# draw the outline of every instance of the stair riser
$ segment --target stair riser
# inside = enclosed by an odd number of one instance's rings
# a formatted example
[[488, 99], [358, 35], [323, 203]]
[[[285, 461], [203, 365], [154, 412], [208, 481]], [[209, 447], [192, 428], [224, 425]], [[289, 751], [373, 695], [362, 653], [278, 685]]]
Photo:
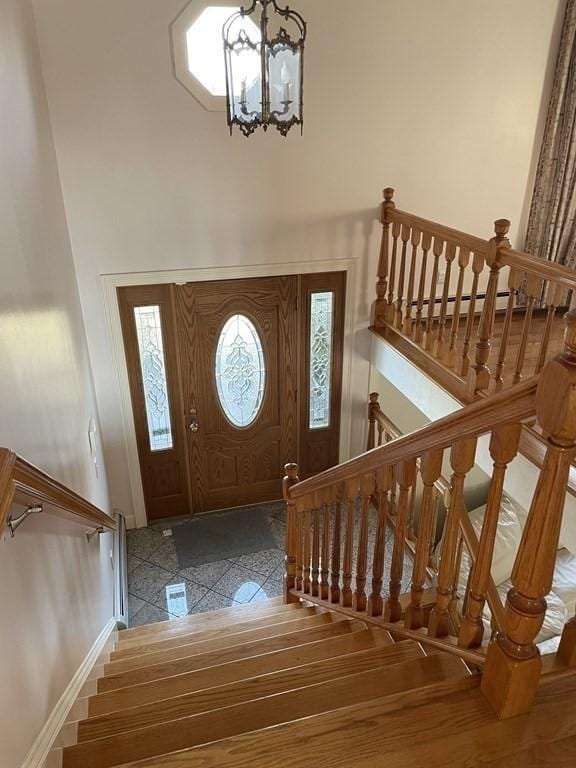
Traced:
[[220, 664], [285, 648], [292, 647], [311, 641], [348, 633], [363, 628], [363, 624], [342, 620], [304, 631], [295, 632], [275, 638], [259, 641], [234, 648], [228, 648], [211, 653], [200, 654], [186, 658], [133, 670], [116, 675], [102, 678], [98, 681], [98, 691], [102, 692], [139, 684]]
[[238, 633], [253, 630], [272, 625], [293, 621], [297, 618], [303, 618], [314, 615], [323, 611], [315, 606], [297, 608], [298, 610], [275, 612], [266, 616], [243, 622], [239, 622], [223, 629], [222, 627], [210, 630], [196, 632], [192, 628], [166, 633], [165, 639], [163, 634], [153, 638], [148, 642], [131, 642], [122, 645], [116, 650], [111, 653], [109, 661], [115, 661], [143, 653], [152, 652], [194, 642], [206, 641], [221, 637], [225, 632]]
[[299, 646], [204, 669], [118, 690], [100, 694], [90, 699], [88, 713], [92, 717], [150, 703], [220, 685], [228, 684], [261, 675], [372, 648], [391, 645], [386, 633], [378, 630], [365, 630], [326, 639], [309, 642]]
[[81, 722], [78, 729], [79, 742], [103, 737], [224, 707], [249, 701], [258, 697], [284, 692], [304, 686], [329, 681], [351, 672], [361, 672], [422, 657], [424, 653], [417, 644], [409, 642], [334, 658], [264, 676], [201, 691], [144, 706]]
[[127, 762], [185, 749], [238, 735], [257, 728], [261, 729], [322, 713], [342, 707], [366, 702], [403, 691], [412, 690], [444, 681], [448, 677], [464, 676], [463, 667], [455, 657], [432, 656], [347, 677], [302, 689], [234, 706], [208, 713], [181, 719], [97, 741], [87, 742], [65, 750], [63, 768], [110, 768]]
[[213, 651], [282, 635], [326, 624], [334, 623], [334, 620], [341, 620], [343, 618], [331, 613], [321, 613], [316, 615], [299, 617], [293, 621], [277, 624], [238, 634], [227, 634], [223, 637], [187, 644], [177, 645], [176, 647], [157, 651], [111, 662], [105, 665], [104, 670], [105, 675], [112, 675], [126, 671], [199, 654]]
[[253, 604], [207, 612], [186, 617], [122, 630], [118, 637], [118, 647], [124, 643], [142, 639], [146, 641], [151, 636], [168, 631], [178, 631], [179, 628], [192, 626], [201, 630], [221, 627], [225, 628], [236, 622], [245, 621], [255, 617], [264, 616], [282, 610], [298, 610], [299, 604], [284, 604], [282, 598], [273, 598], [257, 605]]

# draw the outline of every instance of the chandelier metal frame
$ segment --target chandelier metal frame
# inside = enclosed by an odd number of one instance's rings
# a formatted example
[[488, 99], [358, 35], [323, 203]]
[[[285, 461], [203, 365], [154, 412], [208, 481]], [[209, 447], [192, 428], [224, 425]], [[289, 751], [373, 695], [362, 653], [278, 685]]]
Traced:
[[[302, 16], [287, 6], [283, 8], [279, 7], [276, 0], [254, 0], [248, 8], [241, 7], [223, 25], [223, 37], [226, 73], [226, 96], [228, 125], [231, 133], [236, 125], [247, 138], [261, 126], [266, 132], [269, 126], [274, 126], [285, 137], [295, 124], [303, 130], [304, 60], [304, 47], [307, 31], [307, 25]], [[276, 85], [270, 82], [270, 59], [289, 49], [299, 62], [299, 86], [297, 107], [293, 109], [294, 99], [290, 99], [290, 88], [285, 86], [281, 105], [282, 109], [271, 110], [271, 98], [270, 87]], [[244, 87], [239, 96], [234, 92], [233, 63], [233, 55], [251, 49], [260, 55], [260, 67], [261, 89], [260, 111], [249, 109]], [[243, 27], [234, 37], [233, 28], [239, 19], [255, 16], [260, 8], [259, 26], [261, 37], [260, 41], [252, 41]], [[279, 16], [286, 22], [292, 22], [297, 34], [293, 37], [283, 23], [271, 38], [269, 30], [271, 19]], [[235, 107], [239, 107], [240, 117]]]

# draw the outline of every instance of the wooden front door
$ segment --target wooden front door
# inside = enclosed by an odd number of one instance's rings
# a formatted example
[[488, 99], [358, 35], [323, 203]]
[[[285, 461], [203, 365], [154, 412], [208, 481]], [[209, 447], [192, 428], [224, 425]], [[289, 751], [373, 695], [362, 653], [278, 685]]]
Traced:
[[150, 521], [281, 499], [284, 464], [296, 460], [303, 478], [339, 463], [339, 452], [345, 272], [174, 285], [137, 286], [118, 289], [118, 294], [147, 517]]
[[192, 503], [195, 511], [214, 510], [281, 498], [283, 464], [297, 456], [297, 317], [296, 308], [298, 281], [296, 276], [248, 280], [190, 284], [176, 288], [178, 333], [183, 387], [183, 399], [187, 420], [188, 449], [192, 484]]

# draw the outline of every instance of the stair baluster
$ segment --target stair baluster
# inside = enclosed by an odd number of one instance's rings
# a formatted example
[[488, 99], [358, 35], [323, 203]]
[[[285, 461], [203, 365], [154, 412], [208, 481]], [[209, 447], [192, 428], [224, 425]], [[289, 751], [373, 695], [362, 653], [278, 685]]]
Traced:
[[472, 261], [473, 280], [471, 289], [464, 341], [462, 352], [461, 368], [460, 373], [462, 377], [467, 378], [470, 367], [470, 349], [475, 320], [475, 313], [479, 280], [479, 274], [483, 271], [485, 262], [484, 257], [481, 253], [474, 253]]
[[419, 229], [412, 227], [411, 243], [412, 247], [406, 303], [406, 309], [402, 329], [406, 335], [411, 336], [413, 329], [413, 322], [412, 315], [414, 298], [415, 280], [417, 261], [417, 253], [421, 238], [421, 233]]
[[391, 467], [387, 466], [376, 473], [376, 495], [378, 507], [378, 520], [374, 553], [372, 583], [372, 590], [367, 603], [367, 615], [372, 616], [382, 616], [384, 605], [382, 594], [385, 552], [385, 545], [387, 522], [388, 496], [392, 480]]
[[352, 566], [356, 499], [358, 487], [358, 483], [356, 479], [351, 479], [346, 484], [346, 490], [347, 520], [345, 536], [342, 587], [340, 598], [342, 607], [350, 607], [352, 604], [352, 591], [351, 587], [352, 579]]
[[301, 500], [297, 500], [296, 505], [296, 539], [297, 543], [296, 556], [296, 589], [299, 591], [303, 591], [303, 583], [304, 547], [303, 537], [304, 529], [304, 512]]
[[416, 343], [421, 343], [423, 338], [423, 329], [422, 320], [424, 303], [427, 272], [427, 268], [428, 254], [432, 244], [432, 237], [430, 233], [424, 231], [422, 239], [422, 258], [420, 268], [418, 297], [417, 301], [416, 316], [415, 322], [413, 328], [413, 338]]
[[341, 557], [341, 521], [342, 499], [344, 495], [344, 485], [339, 485], [336, 489], [334, 509], [334, 519], [332, 549], [331, 572], [330, 599], [331, 603], [338, 604], [340, 600], [340, 579]]
[[434, 505], [434, 498], [435, 484], [440, 477], [442, 469], [443, 450], [433, 450], [426, 453], [421, 460], [420, 471], [423, 483], [423, 492], [421, 504], [419, 525], [411, 588], [411, 602], [406, 612], [405, 619], [405, 626], [410, 629], [417, 629], [424, 626], [424, 614], [422, 603], [427, 568], [429, 560], [431, 547], [433, 543]]
[[311, 594], [311, 510], [310, 512], [311, 501], [310, 497], [305, 497], [304, 504], [305, 510], [303, 518], [304, 537], [303, 558], [304, 567], [303, 568], [303, 592], [306, 594]]
[[330, 515], [331, 499], [329, 490], [328, 489], [323, 493], [322, 516], [322, 547], [321, 558], [320, 581], [320, 598], [327, 601], [329, 597], [329, 583], [328, 579], [329, 573], [330, 545]]
[[367, 450], [373, 450], [376, 446], [376, 434], [377, 414], [380, 408], [378, 400], [379, 400], [379, 393], [372, 393], [369, 395], [368, 418], [369, 424], [367, 444]]
[[499, 248], [504, 245], [510, 247], [510, 243], [507, 237], [511, 224], [506, 218], [495, 221], [495, 237], [490, 241], [488, 253], [486, 257], [486, 263], [490, 270], [487, 288], [478, 331], [478, 340], [476, 346], [476, 359], [471, 384], [472, 392], [487, 390], [490, 382], [491, 372], [487, 364], [489, 360], [491, 349], [491, 342], [494, 326], [498, 288], [500, 272], [502, 264], [499, 258]]
[[371, 498], [374, 491], [374, 476], [372, 474], [361, 477], [360, 483], [361, 517], [357, 557], [356, 578], [356, 582], [352, 606], [355, 611], [362, 612], [366, 610], [367, 598], [365, 590], [367, 563], [369, 516], [369, 507]]
[[395, 299], [396, 277], [398, 246], [398, 242], [401, 232], [401, 224], [395, 221], [392, 225], [392, 248], [390, 266], [388, 289], [388, 302], [386, 318], [387, 322], [393, 325], [395, 320]]
[[452, 368], [456, 368], [457, 358], [457, 342], [459, 333], [461, 313], [463, 289], [465, 273], [469, 263], [471, 254], [470, 250], [461, 246], [459, 250], [458, 263], [459, 269], [458, 280], [451, 326], [449, 351], [448, 352], [448, 365]]
[[290, 593], [290, 590], [294, 589], [296, 585], [296, 573], [297, 551], [298, 546], [296, 529], [297, 527], [297, 515], [296, 506], [289, 496], [290, 488], [299, 482], [298, 471], [298, 466], [295, 464], [287, 464], [285, 467], [286, 474], [283, 480], [283, 496], [286, 503], [287, 512], [286, 533], [285, 558], [284, 595], [284, 600], [287, 604], [295, 599]]
[[452, 265], [456, 255], [456, 245], [453, 243], [447, 243], [445, 254], [446, 267], [444, 277], [444, 286], [442, 296], [440, 315], [435, 343], [435, 357], [443, 362], [447, 362], [448, 356], [448, 340], [446, 333], [448, 302], [450, 293], [450, 289]]
[[479, 543], [478, 552], [471, 576], [467, 597], [466, 609], [459, 635], [458, 644], [465, 648], [477, 647], [481, 645], [484, 633], [484, 626], [482, 616], [489, 585], [494, 548], [501, 505], [506, 470], [508, 465], [517, 455], [522, 427], [520, 423], [494, 428], [490, 442], [490, 452], [493, 462], [493, 471]]
[[450, 633], [451, 625], [449, 609], [452, 599], [454, 570], [458, 544], [459, 526], [459, 520], [463, 503], [463, 489], [466, 476], [474, 465], [477, 439], [472, 437], [455, 443], [451, 451], [451, 464], [453, 472], [449, 494], [438, 578], [437, 599], [430, 615], [428, 627], [428, 634], [434, 637], [445, 637]]
[[545, 328], [541, 344], [540, 355], [535, 370], [536, 375], [542, 370], [547, 359], [552, 330], [553, 325], [557, 309], [566, 298], [566, 289], [561, 286], [552, 283], [548, 283], [546, 292], [547, 315]]
[[403, 299], [406, 271], [407, 249], [411, 233], [410, 227], [403, 225], [401, 232], [402, 247], [400, 265], [397, 296], [395, 318], [395, 324], [398, 329], [401, 330], [403, 326]]
[[388, 210], [396, 207], [393, 201], [394, 189], [387, 187], [384, 191], [384, 200], [381, 211], [381, 222], [383, 226], [383, 231], [378, 270], [377, 296], [375, 318], [375, 323], [376, 327], [382, 327], [386, 322], [388, 311], [388, 302], [387, 298], [390, 243], [390, 221], [388, 215]]
[[500, 390], [504, 384], [503, 374], [511, 328], [515, 304], [518, 292], [522, 282], [521, 272], [511, 267], [509, 274], [508, 281], [508, 286], [509, 294], [501, 341], [500, 342], [498, 360], [495, 373], [496, 391]]
[[403, 571], [407, 515], [410, 491], [416, 480], [416, 458], [399, 463], [397, 467], [397, 478], [400, 490], [395, 523], [395, 533], [390, 575], [389, 594], [384, 615], [386, 620], [392, 622], [400, 621], [402, 617], [402, 609], [399, 598], [401, 592]]
[[439, 273], [439, 261], [444, 249], [445, 243], [441, 238], [435, 236], [433, 246], [433, 253], [434, 257], [429, 298], [428, 302], [426, 326], [424, 342], [424, 347], [426, 351], [431, 352], [434, 346], [434, 321]]
[[320, 555], [320, 510], [321, 502], [320, 493], [316, 493], [314, 500], [312, 518], [313, 527], [312, 538], [312, 556], [311, 579], [311, 594], [314, 598], [319, 596]]
[[521, 342], [518, 351], [515, 371], [513, 379], [513, 384], [518, 384], [522, 379], [526, 353], [530, 336], [530, 332], [535, 302], [542, 294], [543, 280], [533, 275], [528, 275], [526, 281], [526, 291], [527, 301], [522, 332]]

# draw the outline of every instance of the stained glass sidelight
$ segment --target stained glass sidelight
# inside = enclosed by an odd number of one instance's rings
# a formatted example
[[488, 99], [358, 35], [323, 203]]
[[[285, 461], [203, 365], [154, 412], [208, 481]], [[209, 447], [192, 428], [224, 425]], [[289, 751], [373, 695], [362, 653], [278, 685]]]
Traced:
[[143, 306], [134, 308], [139, 353], [150, 443], [151, 451], [167, 450], [173, 447], [173, 442], [166, 376], [166, 371], [160, 313], [160, 306]]
[[217, 390], [221, 405], [226, 416], [233, 425], [239, 427], [246, 427], [253, 423], [259, 413], [264, 395], [266, 370], [261, 340], [255, 326], [247, 316], [237, 314], [229, 318], [222, 330], [217, 345], [215, 371]]
[[332, 355], [333, 331], [333, 308], [334, 296], [333, 292], [311, 293], [310, 326], [310, 375], [309, 388], [310, 392], [309, 415], [309, 428], [314, 429], [326, 428], [330, 426]]

